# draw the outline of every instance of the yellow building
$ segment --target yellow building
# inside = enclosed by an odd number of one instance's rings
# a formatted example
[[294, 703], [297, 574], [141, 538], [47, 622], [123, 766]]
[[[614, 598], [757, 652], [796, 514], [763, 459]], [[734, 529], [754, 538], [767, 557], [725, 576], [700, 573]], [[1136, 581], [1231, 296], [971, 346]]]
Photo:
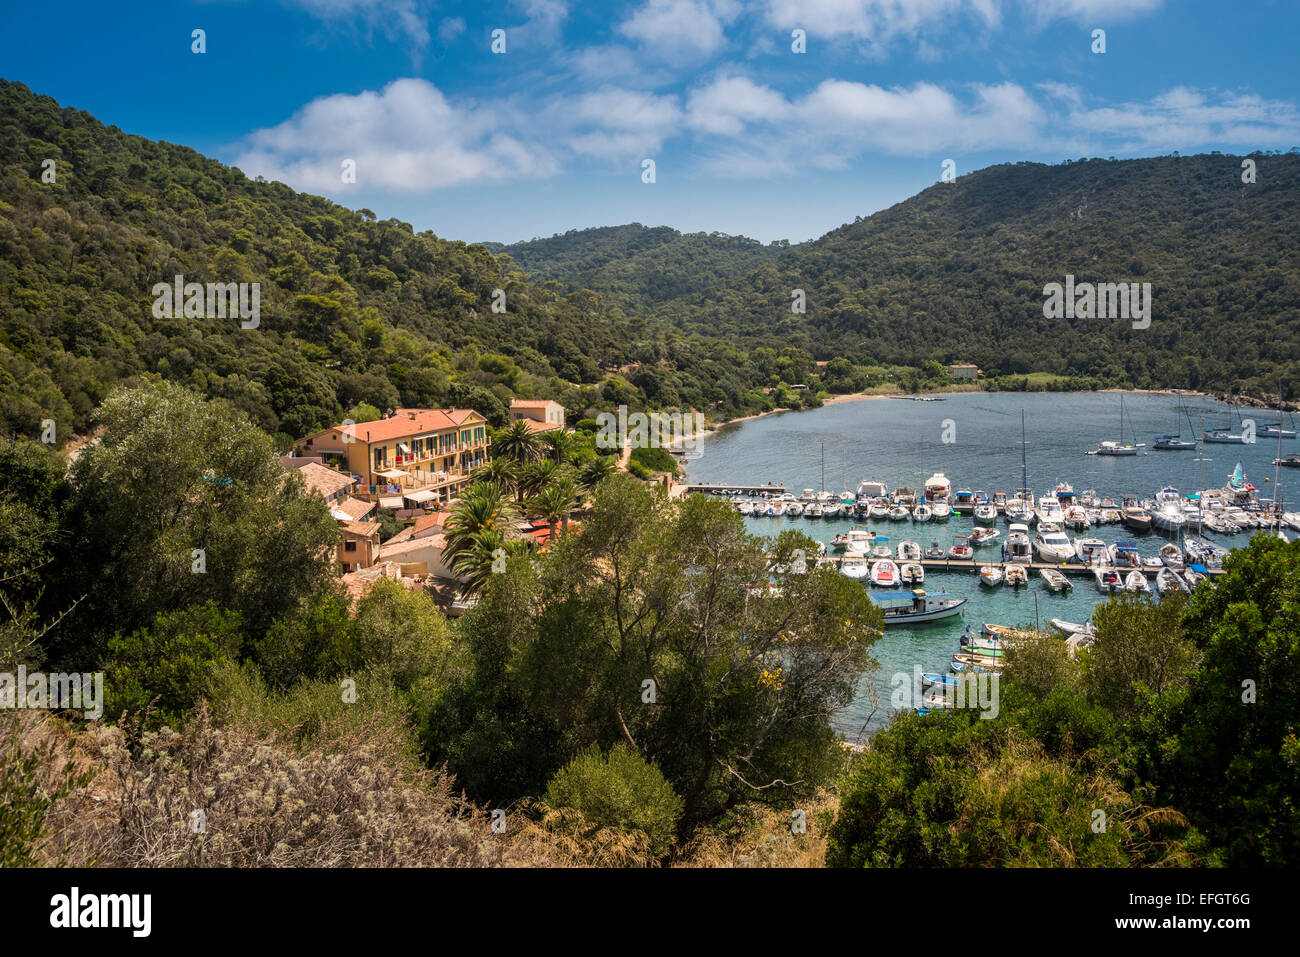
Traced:
[[359, 494], [375, 497], [397, 493], [419, 504], [450, 501], [468, 483], [470, 471], [488, 461], [487, 421], [481, 414], [469, 409], [397, 409], [392, 415], [379, 420], [347, 426], [338, 425], [298, 439], [294, 444], [295, 454], [321, 457], [327, 464], [360, 477]]

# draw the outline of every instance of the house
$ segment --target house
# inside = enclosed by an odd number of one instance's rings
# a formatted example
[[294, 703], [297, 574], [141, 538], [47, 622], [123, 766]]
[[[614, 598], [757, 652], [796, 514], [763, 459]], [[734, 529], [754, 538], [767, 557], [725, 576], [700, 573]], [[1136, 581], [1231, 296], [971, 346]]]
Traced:
[[469, 409], [398, 409], [387, 417], [369, 422], [334, 426], [298, 439], [294, 444], [295, 454], [321, 457], [327, 464], [358, 477], [364, 494], [373, 497], [387, 493], [419, 505], [450, 501], [468, 484], [470, 471], [488, 461], [487, 421], [480, 413]]
[[308, 462], [297, 469], [308, 489], [320, 495], [328, 505], [333, 505], [350, 497], [357, 485], [356, 478], [314, 462]]
[[340, 526], [340, 539], [338, 551], [338, 557], [343, 574], [368, 568], [375, 564], [380, 550], [380, 542], [379, 537], [380, 525], [378, 521], [341, 521]]
[[565, 429], [565, 410], [561, 404], [552, 400], [538, 400], [512, 399], [509, 409], [509, 417], [511, 421], [526, 421], [532, 433], [560, 430]]
[[446, 511], [422, 516], [412, 525], [402, 530], [380, 546], [379, 559], [399, 566], [403, 575], [430, 575], [438, 578], [451, 579], [457, 578], [443, 556], [446, 544], [443, 526], [447, 516]]
[[982, 370], [973, 364], [960, 363], [947, 366], [949, 376], [954, 378], [967, 379], [975, 379], [982, 374]]

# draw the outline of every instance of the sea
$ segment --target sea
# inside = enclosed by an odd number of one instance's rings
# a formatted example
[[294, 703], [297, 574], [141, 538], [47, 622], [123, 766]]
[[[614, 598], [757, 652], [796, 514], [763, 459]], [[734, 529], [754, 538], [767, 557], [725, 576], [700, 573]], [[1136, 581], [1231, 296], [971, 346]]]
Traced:
[[[877, 398], [838, 402], [813, 410], [781, 412], [724, 426], [702, 439], [699, 457], [686, 461], [687, 482], [743, 485], [781, 484], [797, 495], [805, 489], [853, 492], [864, 479], [922, 489], [928, 476], [941, 471], [957, 489], [1012, 492], [1021, 486], [1022, 467], [1036, 498], [1068, 482], [1078, 494], [1089, 488], [1120, 503], [1126, 493], [1146, 499], [1168, 485], [1187, 493], [1225, 486], [1238, 463], [1263, 500], [1272, 500], [1278, 439], [1260, 436], [1254, 444], [1205, 444], [1202, 451], [1159, 451], [1151, 449], [1155, 434], [1178, 434], [1194, 441], [1202, 428], [1230, 427], [1240, 433], [1240, 419], [1253, 419], [1259, 427], [1280, 417], [1266, 410], [1233, 407], [1206, 397], [1142, 393], [970, 393], [946, 393], [935, 401]], [[834, 717], [836, 729], [849, 740], [861, 740], [890, 721], [894, 675], [946, 671], [967, 625], [976, 632], [982, 623], [1045, 627], [1051, 617], [1085, 623], [1103, 597], [1090, 577], [1072, 577], [1073, 590], [1054, 594], [1034, 572], [1027, 587], [989, 589], [973, 573], [926, 570], [925, 590], [968, 599], [963, 616], [911, 627], [890, 627], [871, 649], [879, 667], [861, 678], [856, 699]], [[787, 528], [798, 528], [828, 545], [834, 535], [856, 525], [888, 537], [894, 549], [901, 540], [914, 540], [924, 549], [936, 541], [946, 549], [974, 528], [973, 518], [953, 515], [946, 523], [857, 519], [745, 518], [751, 533], [772, 537]], [[1138, 536], [1121, 525], [1102, 525], [1067, 535], [1136, 541], [1142, 557], [1154, 556], [1167, 539], [1158, 531]], [[1085, 455], [1103, 440], [1146, 444], [1140, 454], [1130, 457]], [[1281, 500], [1300, 499], [1300, 471], [1279, 469]], [[1006, 519], [998, 517], [999, 540], [975, 552], [999, 561], [1007, 532]], [[1204, 536], [1225, 548], [1246, 546], [1250, 535]], [[1282, 454], [1299, 449], [1296, 439], [1281, 440]], [[1283, 415], [1285, 428], [1297, 428]]]

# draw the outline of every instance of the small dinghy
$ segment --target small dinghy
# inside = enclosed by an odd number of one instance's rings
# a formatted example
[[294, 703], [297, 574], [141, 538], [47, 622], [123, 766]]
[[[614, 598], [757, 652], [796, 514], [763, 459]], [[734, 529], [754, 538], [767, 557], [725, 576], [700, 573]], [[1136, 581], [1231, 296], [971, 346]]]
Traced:
[[997, 566], [982, 566], [979, 573], [981, 584], [986, 586], [993, 587], [1000, 586], [1003, 582], [1004, 576], [1001, 568]]
[[1028, 572], [1022, 565], [1016, 564], [1012, 564], [1005, 567], [1004, 574], [1004, 582], [1011, 587], [1018, 587], [1028, 583]]
[[971, 545], [977, 547], [986, 545], [992, 543], [1000, 537], [1000, 533], [997, 529], [981, 527], [973, 530], [968, 540]]
[[1150, 593], [1150, 586], [1148, 580], [1143, 572], [1135, 569], [1127, 574], [1124, 581], [1124, 586], [1127, 591], [1139, 593]]
[[927, 550], [926, 548], [925, 557], [931, 559], [940, 559], [944, 558], [946, 553], [940, 544], [935, 540]]
[[948, 556], [953, 559], [968, 560], [972, 557], [972, 548], [968, 545], [959, 543], [951, 546], [948, 551]]
[[912, 562], [908, 562], [900, 565], [899, 575], [903, 583], [907, 584], [920, 585], [924, 583], [925, 575], [923, 566], [918, 563]]
[[949, 519], [951, 515], [951, 508], [949, 504], [945, 502], [937, 502], [930, 506], [932, 520], [937, 521], [945, 521]]

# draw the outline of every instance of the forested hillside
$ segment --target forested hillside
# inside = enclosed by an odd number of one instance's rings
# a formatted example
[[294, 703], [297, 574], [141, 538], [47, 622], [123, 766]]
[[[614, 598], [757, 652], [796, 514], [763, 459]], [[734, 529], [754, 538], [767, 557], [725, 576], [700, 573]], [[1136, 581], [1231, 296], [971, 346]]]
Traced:
[[[1256, 154], [1256, 183], [1242, 183], [1242, 158], [1216, 154], [1118, 161], [1094, 159], [1055, 166], [1027, 163], [992, 167], [930, 188], [903, 203], [783, 251], [728, 237], [671, 234], [636, 226], [584, 231], [503, 247], [535, 275], [587, 286], [621, 305], [669, 319], [683, 328], [745, 341], [795, 345], [824, 360], [842, 354], [857, 363], [922, 366], [927, 359], [973, 361], [992, 375], [1043, 371], [1143, 386], [1169, 386], [1274, 393], [1278, 379], [1295, 380], [1300, 352], [1300, 246], [1294, 239], [1300, 215], [1300, 156]], [[1153, 303], [1152, 326], [1138, 331], [1122, 320], [1043, 318], [1043, 286], [1070, 273], [1080, 282], [1151, 282]], [[709, 289], [656, 294], [688, 284], [697, 258], [717, 280]], [[807, 315], [791, 313], [793, 289], [807, 291]]]
[[[283, 184], [259, 182], [185, 147], [133, 137], [17, 84], [0, 81], [0, 430], [35, 437], [46, 419], [56, 421], [59, 443], [85, 427], [89, 413], [117, 382], [153, 374], [233, 402], [269, 433], [295, 437], [337, 420], [354, 405], [473, 405], [499, 425], [512, 395], [555, 397], [576, 413], [613, 402], [643, 405], [647, 394], [623, 378], [607, 379], [604, 369], [662, 357], [664, 364], [645, 374], [657, 404], [686, 403], [728, 411], [750, 410], [745, 393], [756, 376], [747, 351], [680, 337], [668, 348], [665, 335], [604, 305], [597, 295], [529, 281], [519, 268], [479, 246], [457, 242], [291, 190]], [[236, 320], [155, 319], [151, 287], [180, 273], [193, 282], [260, 282], [262, 319], [257, 329], [242, 330]], [[493, 289], [506, 290], [506, 314], [492, 313]]]

